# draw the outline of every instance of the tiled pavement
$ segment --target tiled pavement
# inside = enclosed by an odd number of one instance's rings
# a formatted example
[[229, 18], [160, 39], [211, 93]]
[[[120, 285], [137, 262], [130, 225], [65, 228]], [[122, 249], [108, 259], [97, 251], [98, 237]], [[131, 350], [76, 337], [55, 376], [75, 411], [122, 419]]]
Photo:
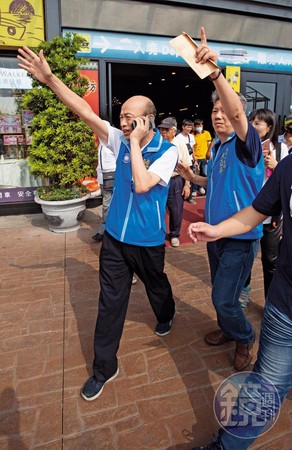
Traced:
[[[86, 219], [80, 231], [64, 234], [55, 234], [48, 231], [41, 215], [0, 217], [0, 241], [1, 251], [0, 274], [1, 289], [0, 300], [0, 450], [21, 450], [39, 449], [54, 450], [190, 450], [194, 444], [208, 443], [218, 427], [212, 411], [213, 392], [224, 378], [233, 373], [232, 360], [234, 344], [230, 343], [218, 348], [210, 348], [203, 341], [204, 332], [216, 328], [215, 315], [211, 304], [209, 274], [205, 247], [202, 243], [195, 247], [191, 244], [166, 249], [166, 271], [172, 284], [177, 306], [177, 312], [172, 333], [163, 339], [154, 335], [155, 319], [147, 301], [144, 288], [140, 280], [133, 288], [119, 355], [120, 375], [106, 387], [101, 397], [91, 403], [83, 401], [79, 394], [80, 388], [91, 372], [92, 344], [99, 289], [98, 278], [98, 256], [100, 245], [90, 238], [96, 230], [99, 209], [95, 208], [86, 211]], [[292, 405], [291, 396], [284, 403], [280, 418], [272, 430], [260, 438], [252, 448], [270, 450], [292, 450], [292, 434], [291, 427]], [[263, 295], [260, 261], [258, 257], [255, 263], [252, 276], [252, 303], [247, 312], [258, 334], [262, 311]]]

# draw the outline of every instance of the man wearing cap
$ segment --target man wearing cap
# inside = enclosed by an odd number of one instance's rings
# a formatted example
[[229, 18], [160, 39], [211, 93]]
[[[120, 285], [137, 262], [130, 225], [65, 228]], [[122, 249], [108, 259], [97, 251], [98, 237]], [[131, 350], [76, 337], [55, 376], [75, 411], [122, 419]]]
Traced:
[[284, 121], [284, 130], [285, 128], [284, 134], [280, 135], [278, 139], [278, 140], [280, 143], [284, 143], [287, 145], [289, 155], [292, 151], [292, 114], [287, 116], [286, 117]]
[[[180, 243], [179, 240], [180, 233], [183, 215], [183, 208], [184, 200], [190, 197], [190, 182], [181, 177], [175, 169], [171, 176], [169, 192], [168, 191], [167, 205], [169, 213], [169, 238], [172, 247], [178, 247]], [[177, 124], [176, 119], [172, 117], [169, 117], [164, 119], [158, 127], [160, 130], [162, 137], [177, 147], [179, 152], [179, 160], [189, 167], [193, 164], [186, 144], [175, 137], [177, 130]]]

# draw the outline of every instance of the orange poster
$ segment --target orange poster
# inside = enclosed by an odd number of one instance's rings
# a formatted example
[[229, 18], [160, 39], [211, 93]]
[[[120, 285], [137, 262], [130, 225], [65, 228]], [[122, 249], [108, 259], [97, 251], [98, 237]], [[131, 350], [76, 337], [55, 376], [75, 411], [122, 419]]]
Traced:
[[98, 72], [97, 70], [87, 69], [82, 69], [78, 72], [88, 80], [88, 85], [87, 90], [83, 98], [84, 98], [91, 107], [96, 114], [99, 115], [99, 100], [98, 79]]

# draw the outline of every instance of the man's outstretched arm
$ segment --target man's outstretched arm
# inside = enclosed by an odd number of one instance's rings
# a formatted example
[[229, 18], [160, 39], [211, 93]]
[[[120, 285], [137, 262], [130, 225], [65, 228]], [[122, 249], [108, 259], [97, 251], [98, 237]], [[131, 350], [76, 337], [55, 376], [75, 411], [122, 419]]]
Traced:
[[264, 221], [268, 216], [258, 213], [251, 205], [230, 218], [216, 225], [210, 225], [203, 222], [191, 223], [188, 228], [188, 235], [194, 243], [201, 242], [208, 242], [215, 241], [222, 238], [246, 233]]
[[27, 71], [42, 83], [47, 85], [58, 97], [61, 101], [77, 115], [86, 122], [89, 127], [98, 135], [99, 139], [105, 143], [108, 141], [108, 131], [107, 127], [101, 118], [95, 114], [86, 101], [71, 90], [58, 78], [53, 74], [45, 58], [42, 49], [37, 56], [32, 50], [25, 46], [18, 49], [19, 53], [17, 57], [20, 62], [19, 67]]

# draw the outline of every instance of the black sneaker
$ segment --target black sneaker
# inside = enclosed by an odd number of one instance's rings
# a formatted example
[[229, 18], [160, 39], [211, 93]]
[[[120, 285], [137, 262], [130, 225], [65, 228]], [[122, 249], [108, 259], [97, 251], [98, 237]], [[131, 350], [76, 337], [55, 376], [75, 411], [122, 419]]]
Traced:
[[102, 241], [103, 237], [103, 235], [99, 233], [96, 233], [93, 237], [92, 235], [92, 239], [93, 239], [98, 242]]
[[155, 329], [155, 334], [159, 336], [164, 336], [170, 333], [173, 323], [174, 315], [173, 318], [168, 322], [164, 323], [160, 323], [158, 322]]
[[191, 449], [193, 450], [223, 450], [223, 448], [219, 442], [218, 437], [215, 437], [211, 443], [209, 445], [201, 447], [195, 447]]
[[111, 378], [105, 381], [99, 381], [93, 376], [89, 378], [83, 387], [81, 393], [82, 398], [87, 401], [92, 401], [94, 400], [101, 395], [102, 392], [106, 383], [115, 379], [119, 372], [118, 368], [116, 372]]

